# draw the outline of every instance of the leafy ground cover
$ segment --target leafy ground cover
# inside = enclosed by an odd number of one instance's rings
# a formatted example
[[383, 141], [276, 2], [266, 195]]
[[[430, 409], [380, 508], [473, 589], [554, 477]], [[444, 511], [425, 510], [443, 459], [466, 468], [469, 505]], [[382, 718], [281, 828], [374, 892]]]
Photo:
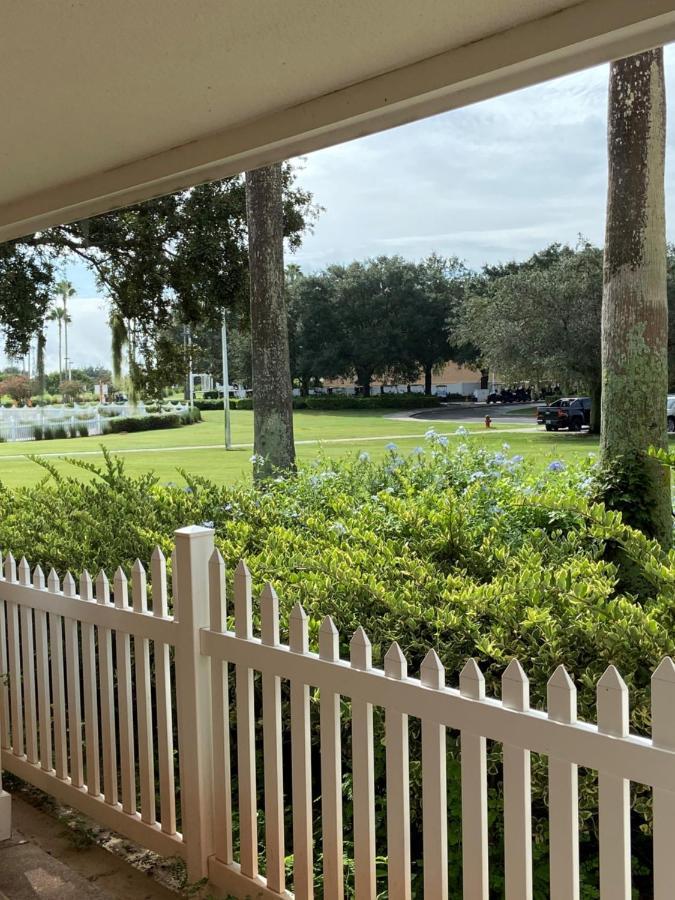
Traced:
[[[224, 433], [222, 412], [202, 412], [203, 422], [178, 430], [109, 435], [38, 443], [33, 442], [0, 444], [0, 480], [7, 488], [38, 484], [44, 473], [28, 457], [32, 454], [44, 455], [59, 471], [88, 477], [84, 471], [75, 469], [67, 460], [102, 458], [101, 447], [123, 455], [127, 472], [136, 476], [154, 470], [162, 483], [182, 481], [179, 470], [184, 470], [195, 476], [206, 475], [217, 484], [232, 484], [250, 476], [253, 433], [253, 420], [251, 411], [234, 411], [232, 415], [232, 437], [236, 448], [228, 452], [223, 449]], [[363, 447], [376, 459], [382, 458], [390, 441], [395, 441], [405, 453], [421, 442], [430, 422], [386, 417], [377, 413], [357, 411], [296, 411], [294, 418], [298, 457], [301, 462], [309, 461], [322, 452], [333, 458], [352, 455], [356, 447]], [[597, 439], [585, 435], [547, 434], [510, 422], [495, 422], [489, 433], [483, 426], [450, 421], [433, 423], [435, 429], [456, 444], [462, 437], [456, 434], [458, 429], [467, 428], [485, 447], [498, 449], [507, 437], [517, 453], [527, 453], [528, 458], [544, 464], [558, 457], [567, 461], [581, 460], [597, 449]]]
[[[362, 448], [350, 447], [342, 461], [323, 455], [305, 465], [297, 477], [274, 480], [263, 492], [245, 484], [222, 486], [189, 475], [182, 486], [163, 486], [156, 475], [129, 476], [120, 459], [107, 458], [107, 466], [96, 474], [90, 462], [79, 461], [87, 481], [53, 472], [38, 486], [0, 492], [0, 546], [60, 571], [130, 566], [137, 556], [146, 561], [156, 543], [169, 555], [174, 528], [191, 523], [211, 523], [230, 572], [240, 557], [247, 558], [257, 591], [270, 579], [279, 592], [285, 622], [292, 604], [300, 600], [310, 616], [312, 647], [323, 615], [332, 615], [340, 632], [343, 655], [354, 629], [361, 624], [371, 637], [376, 666], [393, 640], [398, 640], [415, 674], [429, 646], [436, 647], [453, 685], [467, 656], [476, 656], [485, 674], [489, 693], [499, 697], [499, 678], [512, 657], [520, 658], [530, 678], [533, 705], [543, 707], [547, 678], [563, 662], [578, 685], [580, 717], [594, 720], [595, 684], [608, 664], [616, 665], [630, 687], [632, 729], [649, 731], [649, 677], [663, 655], [675, 653], [675, 557], [621, 523], [620, 516], [593, 504], [593, 459], [576, 463], [520, 451], [518, 440], [533, 442], [534, 435], [483, 436], [443, 435], [436, 430], [416, 441], [417, 449], [403, 454], [400, 442], [388, 442], [379, 460]], [[595, 772], [580, 772], [584, 897], [597, 897], [597, 782]], [[651, 798], [646, 788], [633, 788], [633, 849], [639, 896], [649, 896]], [[534, 756], [535, 896], [547, 896], [546, 759]], [[492, 889], [496, 897], [503, 893], [500, 749], [491, 746], [489, 761], [490, 832]], [[377, 851], [385, 854], [384, 759], [382, 720], [376, 720]], [[450, 823], [460, 821], [457, 734], [448, 733]], [[420, 767], [412, 766], [412, 845], [416, 879], [420, 879]], [[344, 714], [345, 824], [349, 833], [351, 787], [348, 715]], [[456, 829], [451, 829], [451, 889], [460, 892], [461, 848]], [[419, 724], [411, 721], [412, 760], [419, 760]], [[568, 443], [587, 452], [591, 442]]]

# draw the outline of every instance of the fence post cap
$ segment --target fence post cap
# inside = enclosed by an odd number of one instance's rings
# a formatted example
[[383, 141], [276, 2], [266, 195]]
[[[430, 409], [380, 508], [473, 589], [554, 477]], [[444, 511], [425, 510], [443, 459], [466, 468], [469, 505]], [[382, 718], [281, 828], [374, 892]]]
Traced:
[[215, 533], [215, 529], [199, 525], [192, 525], [184, 527], [175, 530], [173, 534], [177, 537], [181, 536], [196, 537], [213, 535]]

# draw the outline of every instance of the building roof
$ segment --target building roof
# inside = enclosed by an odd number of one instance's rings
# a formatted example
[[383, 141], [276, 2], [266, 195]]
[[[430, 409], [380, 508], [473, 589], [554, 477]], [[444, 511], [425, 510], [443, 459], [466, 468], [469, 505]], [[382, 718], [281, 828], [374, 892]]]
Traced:
[[675, 39], [675, 0], [383, 0], [113, 0], [5, 0], [0, 35], [0, 240], [79, 218], [366, 134]]

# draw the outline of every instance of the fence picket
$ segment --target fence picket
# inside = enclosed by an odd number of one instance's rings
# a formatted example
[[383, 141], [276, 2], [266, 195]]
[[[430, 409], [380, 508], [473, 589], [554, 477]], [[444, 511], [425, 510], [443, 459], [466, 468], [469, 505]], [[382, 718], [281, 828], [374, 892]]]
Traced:
[[[290, 689], [291, 721], [292, 789], [293, 821], [293, 849], [294, 863], [293, 872], [294, 892], [298, 900], [312, 900], [313, 891], [312, 803], [309, 686], [296, 679], [292, 679]], [[297, 602], [291, 612], [289, 622], [289, 645], [291, 652], [306, 655], [308, 651], [308, 626], [307, 615]]]
[[[251, 879], [258, 875], [258, 847], [255, 748], [254, 671], [247, 666], [237, 665], [235, 672], [236, 691], [240, 832], [240, 862], [242, 873]], [[245, 564], [240, 561], [234, 573], [235, 630], [237, 637], [250, 640], [252, 636], [252, 613], [251, 576]]]
[[[272, 673], [262, 673], [263, 710], [263, 748], [265, 764], [264, 769], [266, 870], [267, 885], [272, 891], [283, 892], [285, 885], [284, 850], [284, 812], [281, 714], [281, 679]], [[260, 598], [261, 624], [261, 639], [263, 644], [270, 646], [279, 646], [279, 603], [275, 592], [270, 584], [266, 584]]]
[[[38, 744], [35, 681], [35, 655], [33, 621], [33, 611], [31, 607], [22, 604], [20, 610], [21, 638], [25, 724], [26, 750], [27, 761], [34, 764], [38, 762]], [[30, 586], [30, 567], [23, 556], [19, 565], [19, 583], [25, 586]]]
[[[50, 689], [49, 656], [49, 647], [47, 623], [47, 613], [42, 610], [35, 610], [34, 616], [37, 684], [37, 691], [39, 730], [39, 750], [40, 764], [43, 771], [48, 772], [53, 772], [52, 757], [53, 752]], [[37, 565], [33, 574], [33, 586], [36, 591], [45, 591], [45, 579], [41, 568]]]
[[[340, 697], [337, 693], [322, 690], [320, 694], [321, 797], [322, 803], [322, 844], [323, 856], [324, 900], [342, 900], [344, 894], [342, 788], [340, 709]], [[339, 660], [339, 634], [331, 618], [327, 616], [322, 623], [319, 633], [319, 655], [321, 659], [332, 662]]]
[[[4, 599], [0, 599], [0, 748], [9, 750], [11, 745], [10, 734], [10, 720], [8, 669], [7, 624], [7, 605]], [[0, 556], [0, 580], [4, 580], [4, 565]]]
[[[214, 765], [214, 831], [216, 857], [228, 866], [233, 861], [232, 830], [232, 793], [231, 788], [230, 723], [228, 669], [227, 662], [213, 659], [211, 663], [211, 681], [213, 716]], [[209, 566], [210, 629], [219, 633], [227, 629], [227, 613], [225, 583], [225, 563], [219, 551], [214, 549]]]
[[[68, 712], [68, 727], [70, 762], [70, 776], [72, 784], [76, 787], [82, 787], [84, 783], [80, 683], [80, 662], [77, 621], [70, 618], [64, 618]], [[63, 584], [63, 592], [65, 597], [76, 597], [76, 588], [74, 580], [71, 574], [67, 571]]]
[[[425, 895], [443, 900], [448, 897], [447, 819], [446, 727], [426, 718], [422, 722], [423, 865]], [[445, 688], [445, 671], [435, 650], [430, 649], [422, 662], [419, 679], [425, 687], [439, 691]]]
[[[120, 775], [123, 812], [132, 815], [136, 813], [136, 791], [132, 684], [130, 635], [124, 632], [117, 631], [115, 636], [120, 755]], [[127, 577], [119, 566], [114, 576], [114, 604], [117, 609], [129, 609]]]
[[[364, 699], [352, 697], [352, 766], [353, 788], [355, 894], [365, 900], [376, 900], [375, 861], [374, 769], [373, 716], [373, 705]], [[352, 667], [366, 672], [372, 665], [372, 655], [371, 644], [363, 628], [359, 625], [352, 638], [350, 644], [350, 661]]]
[[[388, 889], [389, 896], [411, 900], [410, 839], [409, 753], [408, 716], [399, 712], [392, 706], [388, 706], [385, 712], [386, 762]], [[384, 671], [386, 676], [397, 682], [407, 679], [407, 662], [398, 644], [394, 641], [384, 657]], [[392, 689], [392, 701], [397, 693]]]
[[[465, 897], [487, 900], [488, 895], [487, 788], [486, 753], [486, 737], [461, 730], [462, 832], [463, 885]], [[483, 700], [485, 696], [485, 680], [475, 660], [469, 659], [460, 674], [460, 692], [462, 696], [476, 700]]]
[[[531, 763], [530, 752], [514, 744], [504, 743], [503, 748], [504, 805], [504, 831], [505, 887], [507, 900], [532, 900], [532, 837], [531, 814]], [[529, 708], [529, 682], [519, 662], [514, 659], [509, 664], [502, 677], [502, 703], [506, 708], [526, 712]]]
[[[103, 781], [105, 802], [114, 806], [118, 801], [117, 760], [117, 742], [114, 697], [112, 634], [110, 627], [100, 626], [98, 630], [99, 644], [99, 672], [100, 686], [101, 732], [103, 751]], [[110, 606], [110, 593], [109, 582], [105, 572], [101, 569], [96, 582], [96, 603], [105, 606]]]
[[[156, 822], [155, 799], [154, 747], [153, 734], [151, 684], [149, 649], [149, 642], [147, 638], [134, 636], [135, 691], [137, 708], [139, 772], [142, 821], [152, 825]], [[148, 613], [147, 596], [146, 571], [138, 558], [132, 568], [132, 604], [135, 611], [142, 614]]]
[[[578, 782], [578, 766], [549, 755], [549, 830], [550, 852], [550, 882], [551, 900], [578, 900], [579, 894]], [[565, 669], [561, 664], [548, 682], [548, 716], [554, 721], [569, 724], [576, 723], [576, 689]]]
[[[168, 645], [161, 641], [155, 641], [154, 652], [156, 687], [155, 691], [157, 715], [158, 759], [160, 790], [160, 812], [162, 832], [169, 835], [176, 835], [176, 815], [173, 740], [173, 720], [170, 673], [170, 650]], [[165, 557], [158, 546], [152, 553], [151, 564], [153, 603], [153, 615], [158, 618], [166, 618], [168, 614], [167, 582]]]
[[[8, 669], [10, 696], [11, 743], [13, 755], [24, 756], [24, 729], [22, 687], [22, 668], [20, 650], [19, 625], [19, 614], [17, 602], [7, 601], [7, 610]], [[15, 559], [10, 552], [5, 559], [5, 580], [10, 583], [17, 583]]]
[[[84, 708], [86, 780], [88, 793], [97, 798], [100, 794], [100, 746], [98, 716], [96, 650], [94, 625], [83, 621], [81, 626]], [[92, 580], [86, 569], [80, 576], [80, 597], [82, 602], [94, 602]]]
[[[659, 789], [653, 789], [653, 842], [654, 864], [654, 900], [668, 900], [672, 898], [673, 884], [675, 884], [675, 854], [673, 850], [673, 836], [675, 832], [675, 794]], [[655, 746], [675, 752], [675, 665], [670, 657], [665, 657], [653, 674], [651, 684], [652, 716], [652, 741]]]
[[[628, 781], [600, 771], [598, 775], [599, 793], [600, 890], [602, 895], [620, 900], [630, 900], [632, 895], [631, 884], [630, 798]], [[622, 678], [614, 666], [609, 666], [597, 684], [597, 714], [599, 731], [618, 737], [627, 737], [629, 728], [629, 703], [628, 690]]]
[[[63, 646], [63, 617], [55, 613], [49, 613], [49, 632], [51, 667], [52, 697], [52, 712], [54, 727], [54, 751], [56, 776], [64, 780], [68, 777], [67, 758], [66, 707], [64, 673]], [[60, 582], [57, 574], [52, 567], [48, 577], [48, 589], [50, 593], [60, 594]]]

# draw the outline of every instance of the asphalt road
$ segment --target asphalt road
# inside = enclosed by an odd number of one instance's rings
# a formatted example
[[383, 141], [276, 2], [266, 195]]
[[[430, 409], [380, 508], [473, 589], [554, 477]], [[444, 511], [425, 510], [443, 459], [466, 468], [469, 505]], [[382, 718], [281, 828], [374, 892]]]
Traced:
[[515, 424], [521, 424], [536, 425], [536, 418], [533, 411], [535, 405], [531, 402], [524, 404], [515, 403], [504, 405], [500, 404], [472, 403], [452, 403], [440, 408], [433, 408], [414, 413], [414, 419], [437, 421], [452, 420], [450, 421], [463, 420], [470, 422], [484, 422], [485, 416], [490, 415], [492, 419]]

